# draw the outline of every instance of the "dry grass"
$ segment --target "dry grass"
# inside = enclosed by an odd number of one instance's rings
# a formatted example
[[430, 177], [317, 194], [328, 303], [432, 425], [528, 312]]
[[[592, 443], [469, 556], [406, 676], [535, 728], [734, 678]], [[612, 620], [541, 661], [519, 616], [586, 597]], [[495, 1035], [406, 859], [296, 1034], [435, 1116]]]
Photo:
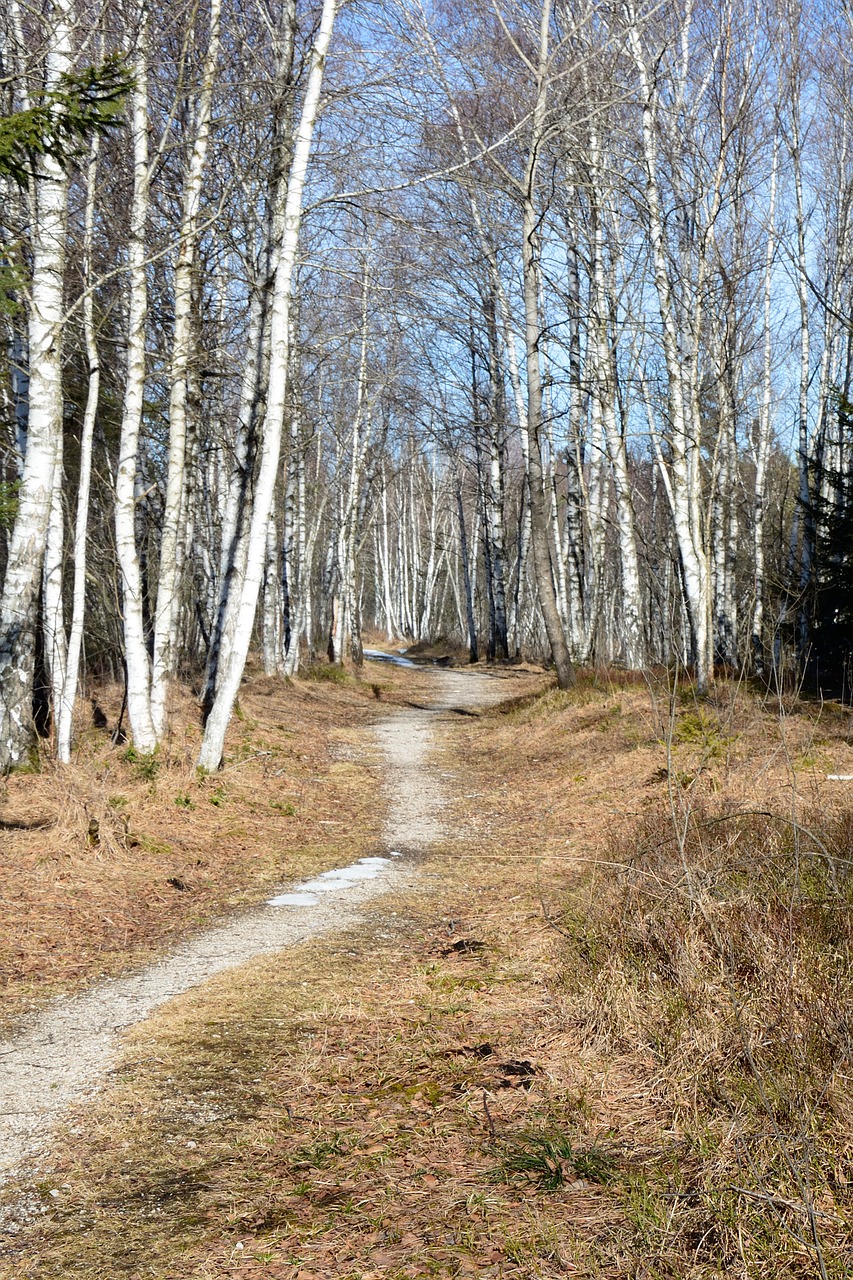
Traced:
[[[544, 1194], [537, 1176], [508, 1173], [514, 1134], [570, 1127], [581, 1159], [589, 1146], [581, 1100], [552, 1079], [542, 1064], [540, 1020], [549, 1010], [545, 991], [531, 1008], [530, 976], [518, 955], [503, 950], [499, 928], [455, 914], [454, 934], [444, 918], [417, 916], [417, 903], [401, 901], [372, 931], [310, 946], [217, 982], [178, 1002], [135, 1033], [129, 1046], [133, 1060], [86, 1118], [85, 1135], [66, 1137], [62, 1162], [25, 1194], [46, 1209], [39, 1226], [19, 1236], [0, 1271], [4, 1277], [139, 1276], [351, 1277], [452, 1275], [555, 1276], [578, 1270], [583, 1245], [573, 1237], [578, 1214], [604, 1231], [614, 1211], [607, 1190], [587, 1175]], [[481, 951], [441, 954], [469, 926], [483, 934]]]
[[[705, 702], [601, 674], [586, 677], [572, 694], [530, 691], [536, 676], [506, 677], [514, 702], [476, 718], [447, 717], [442, 771], [456, 790], [455, 837], [424, 864], [418, 895], [374, 904], [371, 927], [258, 962], [178, 1000], [133, 1033], [126, 1062], [103, 1097], [74, 1119], [52, 1166], [5, 1197], [36, 1210], [0, 1262], [3, 1280], [81, 1276], [207, 1280], [231, 1275], [309, 1280], [481, 1275], [499, 1277], [798, 1277], [849, 1274], [851, 1205], [850, 986], [851, 824], [826, 773], [853, 773], [848, 717], [837, 709], [791, 704], [780, 711], [727, 684]], [[784, 821], [714, 819], [738, 807], [820, 817], [823, 848]], [[382, 670], [383, 700], [427, 701], [428, 677]], [[684, 840], [673, 840], [674, 821], [686, 821]]]
[[[498, 712], [493, 735], [472, 735], [465, 754], [500, 793], [501, 847], [520, 859], [539, 858], [543, 905], [561, 936], [560, 976], [550, 975], [551, 990], [562, 1003], [562, 1026], [552, 1043], [551, 1073], [584, 1063], [584, 1094], [597, 1099], [597, 1122], [623, 1152], [618, 1195], [626, 1225], [608, 1238], [590, 1269], [667, 1276], [846, 1276], [852, 1268], [853, 1114], [848, 1101], [853, 1047], [853, 948], [851, 942], [853, 819], [844, 804], [844, 785], [825, 776], [853, 772], [849, 712], [809, 704], [771, 705], [725, 682], [707, 702], [665, 688], [631, 689], [599, 677], [569, 696], [553, 692]], [[525, 751], [529, 766], [520, 774], [509, 762]]]
[[[139, 759], [125, 747], [114, 747], [105, 732], [87, 728], [72, 767], [60, 768], [47, 761], [39, 774], [10, 776], [0, 789], [0, 843], [0, 978], [5, 1026], [50, 995], [68, 991], [159, 953], [181, 935], [242, 904], [257, 901], [271, 885], [311, 873], [337, 856], [337, 834], [345, 830], [352, 857], [367, 852], [376, 840], [381, 812], [380, 785], [366, 728], [381, 712], [380, 697], [395, 699], [395, 675], [382, 672], [382, 684], [374, 689], [371, 676], [335, 682], [300, 680], [288, 685], [254, 674], [244, 687], [226, 747], [226, 768], [215, 776], [199, 776], [194, 766], [200, 733], [197, 706], [186, 692], [179, 694], [170, 742], [154, 759]], [[99, 702], [116, 721], [120, 690], [100, 690]]]
[[617, 1060], [633, 1064], [638, 1092], [656, 1106], [655, 1129], [629, 1191], [639, 1245], [668, 1254], [675, 1274], [683, 1274], [685, 1260], [737, 1276], [847, 1274], [853, 1183], [853, 1119], [848, 1084], [853, 1056], [853, 826], [850, 815], [822, 821], [822, 839], [763, 816], [710, 815], [696, 808], [678, 840], [669, 813], [650, 815], [637, 832], [611, 850], [619, 870], [606, 881], [599, 875], [594, 893], [578, 894], [559, 922], [568, 934], [564, 957], [566, 1021], [578, 1043], [604, 1063]]

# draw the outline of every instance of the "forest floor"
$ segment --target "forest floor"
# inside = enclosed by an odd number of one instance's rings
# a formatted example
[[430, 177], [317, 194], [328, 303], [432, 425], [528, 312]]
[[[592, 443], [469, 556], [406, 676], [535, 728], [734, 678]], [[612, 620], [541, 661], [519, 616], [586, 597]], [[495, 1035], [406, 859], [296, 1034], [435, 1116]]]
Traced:
[[[496, 707], [438, 716], [431, 764], [444, 791], [443, 834], [389, 893], [362, 903], [359, 922], [220, 975], [164, 1005], [125, 1037], [123, 1055], [101, 1092], [71, 1115], [47, 1156], [6, 1185], [0, 1277], [323, 1278], [638, 1276], [846, 1276], [852, 1271], [851, 944], [853, 827], [844, 776], [853, 774], [853, 724], [845, 709], [762, 695], [725, 680], [701, 703], [663, 674], [640, 682], [600, 672], [563, 695], [539, 672], [511, 670], [493, 677], [507, 697]], [[160, 761], [139, 761], [93, 734], [73, 771], [10, 780], [0, 820], [46, 824], [5, 833], [0, 951], [7, 976], [8, 1024], [52, 997], [150, 960], [183, 936], [293, 880], [377, 851], [387, 808], [373, 727], [389, 710], [424, 708], [435, 698], [431, 671], [373, 668], [359, 681], [301, 680], [287, 687], [254, 676], [244, 693], [223, 776], [195, 778], [191, 716]]]

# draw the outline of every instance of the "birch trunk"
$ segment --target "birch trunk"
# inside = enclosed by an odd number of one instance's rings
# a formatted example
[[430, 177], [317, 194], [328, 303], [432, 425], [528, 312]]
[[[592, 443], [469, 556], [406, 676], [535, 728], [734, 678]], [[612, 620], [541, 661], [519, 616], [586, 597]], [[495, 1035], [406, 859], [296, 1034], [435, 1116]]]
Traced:
[[43, 618], [44, 652], [50, 686], [51, 704], [55, 728], [66, 676], [67, 650], [63, 600], [64, 530], [63, 490], [64, 472], [64, 450], [61, 429], [57, 434], [52, 493], [45, 552], [43, 579]]
[[350, 463], [345, 485], [339, 496], [339, 519], [335, 545], [336, 555], [335, 569], [339, 602], [335, 615], [331, 636], [331, 660], [338, 664], [343, 663], [345, 654], [351, 642], [356, 640], [353, 624], [355, 616], [355, 546], [356, 526], [364, 463], [371, 433], [371, 421], [369, 415], [364, 423], [367, 388], [369, 267], [365, 260], [362, 281], [361, 317], [361, 335], [355, 413], [349, 440], [349, 453]]
[[654, 283], [662, 329], [662, 340], [667, 376], [667, 403], [670, 426], [671, 466], [670, 488], [674, 525], [680, 558], [685, 606], [690, 627], [697, 691], [704, 693], [713, 674], [709, 621], [710, 606], [708, 565], [702, 539], [701, 519], [699, 513], [698, 472], [700, 431], [694, 412], [697, 406], [695, 381], [690, 379], [692, 352], [685, 358], [680, 348], [674, 291], [669, 275], [664, 243], [664, 224], [658, 178], [656, 120], [659, 91], [644, 58], [633, 4], [627, 4], [629, 47], [638, 72], [642, 96], [642, 139], [647, 220], [652, 250]]
[[275, 33], [276, 78], [273, 121], [273, 161], [268, 188], [267, 210], [251, 290], [246, 362], [243, 375], [232, 467], [225, 506], [216, 613], [207, 660], [202, 707], [205, 724], [215, 702], [220, 673], [220, 664], [233, 647], [236, 632], [240, 624], [240, 605], [248, 551], [258, 439], [268, 382], [271, 298], [275, 282], [275, 253], [283, 238], [292, 138], [292, 83], [296, 28], [296, 0], [284, 0], [280, 21]]
[[243, 373], [236, 429], [221, 519], [221, 543], [217, 578], [216, 607], [206, 667], [202, 709], [206, 719], [214, 702], [220, 657], [230, 646], [235, 600], [238, 596], [245, 558], [245, 535], [255, 454], [262, 375], [266, 289], [266, 281], [256, 279], [251, 295], [246, 361]]
[[294, 676], [299, 668], [301, 642], [304, 638], [310, 654], [312, 628], [311, 617], [311, 570], [316, 542], [320, 531], [325, 503], [320, 502], [310, 531], [306, 530], [304, 495], [299, 508], [301, 514], [298, 519], [297, 545], [299, 549], [299, 576], [300, 588], [298, 602], [292, 626], [291, 642], [283, 665], [283, 675], [289, 678]]
[[194, 120], [194, 137], [184, 187], [180, 238], [174, 281], [175, 317], [170, 376], [169, 449], [155, 621], [150, 700], [152, 725], [158, 741], [166, 730], [168, 688], [174, 665], [179, 575], [179, 544], [186, 472], [188, 378], [193, 335], [193, 281], [198, 241], [198, 223], [203, 181], [209, 146], [214, 85], [219, 55], [221, 0], [211, 0], [209, 36]]
[[494, 620], [494, 658], [505, 661], [509, 657], [507, 613], [507, 573], [506, 540], [504, 526], [504, 476], [503, 461], [507, 418], [504, 373], [498, 334], [494, 294], [489, 300], [487, 315], [489, 346], [489, 364], [492, 419], [487, 436], [489, 455], [489, 469], [487, 493], [488, 503], [489, 538], [491, 548]]
[[265, 674], [272, 676], [278, 674], [280, 669], [280, 640], [281, 596], [279, 561], [279, 550], [277, 524], [274, 510], [271, 510], [267, 527], [264, 575], [263, 579], [262, 638], [262, 660]]
[[458, 476], [455, 485], [459, 538], [465, 597], [465, 614], [468, 636], [469, 658], [472, 665], [479, 660], [477, 631], [475, 618], [467, 536], [461, 480]]
[[772, 409], [773, 394], [772, 371], [773, 334], [771, 326], [773, 307], [772, 275], [776, 251], [776, 210], [779, 152], [778, 137], [774, 141], [771, 175], [767, 238], [765, 249], [763, 286], [763, 318], [764, 326], [762, 372], [762, 396], [758, 420], [755, 456], [753, 545], [754, 571], [754, 601], [751, 624], [751, 644], [753, 664], [757, 673], [762, 675], [765, 659], [764, 615], [765, 607], [765, 521], [767, 506], [767, 475], [773, 426]]
[[146, 370], [145, 347], [147, 312], [146, 234], [149, 194], [148, 116], [148, 44], [149, 22], [147, 0], [142, 0], [136, 49], [133, 60], [134, 86], [132, 93], [133, 186], [130, 238], [128, 254], [129, 286], [127, 345], [127, 368], [116, 479], [115, 514], [117, 552], [121, 578], [127, 689], [127, 710], [134, 746], [142, 754], [152, 753], [158, 743], [150, 707], [150, 670], [143, 612], [143, 582], [136, 540], [136, 491], [139, 439], [142, 419]]
[[566, 689], [574, 684], [575, 678], [557, 602], [549, 541], [549, 506], [545, 488], [542, 460], [543, 408], [540, 356], [541, 331], [539, 315], [538, 279], [538, 216], [534, 200], [539, 154], [545, 132], [546, 118], [548, 46], [551, 9], [551, 0], [544, 0], [541, 16], [535, 99], [523, 195], [522, 252], [527, 382], [527, 427], [529, 438], [528, 470], [532, 545], [538, 597], [560, 688]]
[[100, 385], [100, 369], [94, 317], [94, 298], [91, 288], [96, 182], [100, 146], [97, 134], [92, 141], [87, 169], [84, 223], [83, 277], [85, 293], [83, 304], [83, 319], [88, 379], [87, 396], [80, 442], [80, 464], [73, 547], [73, 571], [72, 610], [68, 643], [65, 680], [58, 706], [57, 733], [57, 751], [60, 762], [69, 763], [71, 754], [73, 715], [78, 684], [85, 612], [86, 572], [86, 547], [91, 481], [94, 428], [97, 415]]
[[601, 189], [601, 159], [599, 139], [595, 129], [590, 129], [590, 201], [593, 230], [593, 307], [595, 383], [604, 435], [614, 483], [621, 580], [621, 656], [629, 669], [639, 669], [644, 665], [645, 651], [641, 587], [624, 429], [617, 415], [618, 390], [615, 339], [610, 333], [609, 318], [613, 309], [605, 264], [604, 222], [605, 214]]
[[[9, 544], [0, 611], [0, 773], [25, 763], [34, 738], [32, 707], [38, 601], [54, 487], [54, 475], [61, 444], [63, 424], [62, 370], [63, 279], [65, 258], [68, 178], [64, 167], [49, 156], [38, 162], [32, 242], [32, 280], [28, 338], [30, 379], [27, 446], [19, 492], [18, 509]], [[46, 21], [49, 51], [46, 60], [46, 89], [51, 90], [71, 67], [73, 13], [69, 0], [52, 0]]]
[[239, 622], [220, 685], [206, 725], [198, 763], [210, 771], [218, 768], [222, 759], [225, 737], [248, 654], [264, 562], [266, 531], [277, 475], [286, 402], [286, 384], [289, 356], [291, 290], [298, 245], [303, 193], [313, 132], [319, 108], [324, 67], [335, 16], [336, 0], [324, 0], [319, 29], [311, 54], [311, 67], [296, 135], [273, 290], [270, 340], [271, 358], [267, 410], [248, 543], [246, 569], [240, 592]]
[[526, 471], [521, 489], [518, 530], [518, 549], [515, 590], [513, 600], [513, 616], [512, 627], [514, 656], [519, 659], [522, 655], [522, 609], [526, 583], [531, 535], [529, 492], [529, 478]]
[[581, 354], [581, 293], [577, 248], [571, 245], [568, 252], [568, 290], [570, 334], [568, 351], [569, 373], [569, 438], [566, 462], [567, 467], [565, 516], [567, 556], [566, 575], [569, 615], [569, 635], [571, 652], [575, 655], [581, 652], [587, 628], [587, 605], [585, 593], [585, 573], [583, 449], [583, 438], [588, 392], [583, 374]]
[[808, 265], [806, 247], [806, 218], [803, 185], [799, 111], [799, 102], [792, 102], [792, 138], [790, 150], [794, 176], [797, 253], [797, 291], [799, 307], [800, 369], [799, 373], [797, 434], [798, 488], [798, 501], [800, 540], [798, 578], [800, 601], [797, 623], [797, 650], [800, 661], [804, 663], [808, 650], [811, 625], [811, 602], [808, 598], [813, 576], [815, 521], [809, 473], [810, 451], [809, 417], [810, 347]]
[[391, 568], [388, 511], [388, 494], [386, 470], [383, 463], [382, 470], [381, 499], [381, 510], [382, 516], [380, 550], [383, 611], [385, 616], [386, 639], [391, 642], [399, 638], [400, 630], [394, 603]]

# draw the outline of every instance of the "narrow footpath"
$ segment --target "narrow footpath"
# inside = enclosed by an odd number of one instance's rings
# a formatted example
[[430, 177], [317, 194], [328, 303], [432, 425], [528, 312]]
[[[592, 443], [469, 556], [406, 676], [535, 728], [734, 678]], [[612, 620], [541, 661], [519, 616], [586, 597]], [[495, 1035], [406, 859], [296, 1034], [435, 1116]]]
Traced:
[[373, 730], [381, 752], [387, 810], [381, 845], [375, 855], [342, 868], [333, 868], [302, 884], [287, 886], [261, 906], [187, 941], [160, 962], [122, 978], [103, 981], [82, 995], [54, 1001], [12, 1040], [0, 1043], [0, 1183], [48, 1150], [54, 1126], [72, 1106], [98, 1087], [117, 1058], [122, 1034], [171, 998], [201, 985], [215, 975], [318, 935], [356, 925], [362, 905], [394, 888], [413, 888], [418, 874], [416, 858], [441, 839], [444, 802], [441, 780], [428, 758], [443, 716], [457, 709], [492, 705], [507, 695], [502, 683], [482, 674], [437, 669], [431, 673], [435, 688], [429, 707], [403, 709], [379, 723]]

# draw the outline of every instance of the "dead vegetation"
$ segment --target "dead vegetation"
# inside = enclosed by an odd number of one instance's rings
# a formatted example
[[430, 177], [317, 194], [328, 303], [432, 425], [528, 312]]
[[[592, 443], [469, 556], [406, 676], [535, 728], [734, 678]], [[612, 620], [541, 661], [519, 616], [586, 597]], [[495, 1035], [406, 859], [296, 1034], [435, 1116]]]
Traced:
[[[621, 1150], [621, 1173], [610, 1186], [624, 1213], [623, 1229], [591, 1250], [590, 1267], [669, 1276], [846, 1276], [851, 1268], [850, 1217], [853, 1206], [853, 1121], [848, 1090], [853, 1057], [853, 815], [831, 775], [851, 773], [850, 717], [840, 708], [760, 699], [743, 689], [721, 682], [712, 699], [698, 703], [687, 688], [620, 689], [611, 678], [587, 681], [578, 698], [553, 693], [502, 709], [504, 725], [489, 742], [498, 771], [518, 733], [531, 761], [522, 787], [504, 789], [503, 820], [520, 859], [531, 849], [529, 813], [548, 807], [548, 832], [539, 836], [543, 905], [561, 939], [562, 1051], [586, 1063], [585, 1094], [599, 1097], [598, 1122]], [[572, 830], [569, 847], [576, 850], [579, 807], [583, 813], [583, 858], [568, 870], [559, 834]], [[562, 755], [572, 782], [561, 796], [551, 775]]]
[[[350, 677], [334, 686], [309, 680], [285, 685], [257, 674], [246, 685], [229, 736], [225, 769], [213, 776], [202, 775], [193, 767], [200, 734], [197, 705], [185, 691], [168, 748], [153, 757], [140, 757], [128, 746], [113, 746], [107, 731], [90, 727], [72, 766], [60, 768], [44, 762], [41, 772], [8, 777], [0, 789], [0, 978], [5, 1026], [36, 1002], [157, 954], [177, 937], [240, 905], [257, 901], [269, 886], [311, 873], [332, 858], [336, 832], [346, 830], [354, 857], [371, 848], [379, 828], [379, 782], [364, 729], [378, 714], [370, 684]], [[98, 699], [113, 724], [119, 715], [120, 690], [102, 690]], [[394, 699], [393, 676], [383, 682], [386, 698]]]
[[[72, 1123], [53, 1166], [5, 1196], [8, 1204], [30, 1206], [0, 1265], [3, 1278], [86, 1276], [371, 1280], [429, 1276], [560, 1277], [844, 1277], [851, 1271], [851, 933], [853, 821], [830, 774], [853, 774], [849, 717], [838, 708], [766, 702], [728, 683], [702, 703], [665, 685], [638, 685], [612, 673], [586, 676], [574, 694], [530, 691], [479, 718], [446, 718], [447, 746], [438, 766], [456, 793], [456, 836], [423, 866], [423, 893], [374, 905], [372, 927], [249, 966], [179, 1000], [133, 1033], [126, 1063], [105, 1095]], [[426, 676], [382, 671], [382, 699], [427, 700]]]
[[657, 1126], [667, 1137], [641, 1152], [624, 1192], [639, 1250], [660, 1249], [677, 1275], [686, 1261], [730, 1275], [845, 1275], [849, 1266], [849, 1216], [853, 1203], [853, 1132], [848, 1079], [853, 1059], [853, 952], [850, 945], [853, 889], [853, 820], [849, 811], [837, 817], [818, 816], [822, 833], [759, 812], [743, 815], [695, 808], [676, 832], [670, 812], [656, 812], [612, 849], [613, 875], [592, 877], [559, 920], [567, 939], [564, 957], [566, 1016], [579, 1044], [602, 1061], [617, 1059], [634, 1063], [638, 1085], [657, 1107]]

